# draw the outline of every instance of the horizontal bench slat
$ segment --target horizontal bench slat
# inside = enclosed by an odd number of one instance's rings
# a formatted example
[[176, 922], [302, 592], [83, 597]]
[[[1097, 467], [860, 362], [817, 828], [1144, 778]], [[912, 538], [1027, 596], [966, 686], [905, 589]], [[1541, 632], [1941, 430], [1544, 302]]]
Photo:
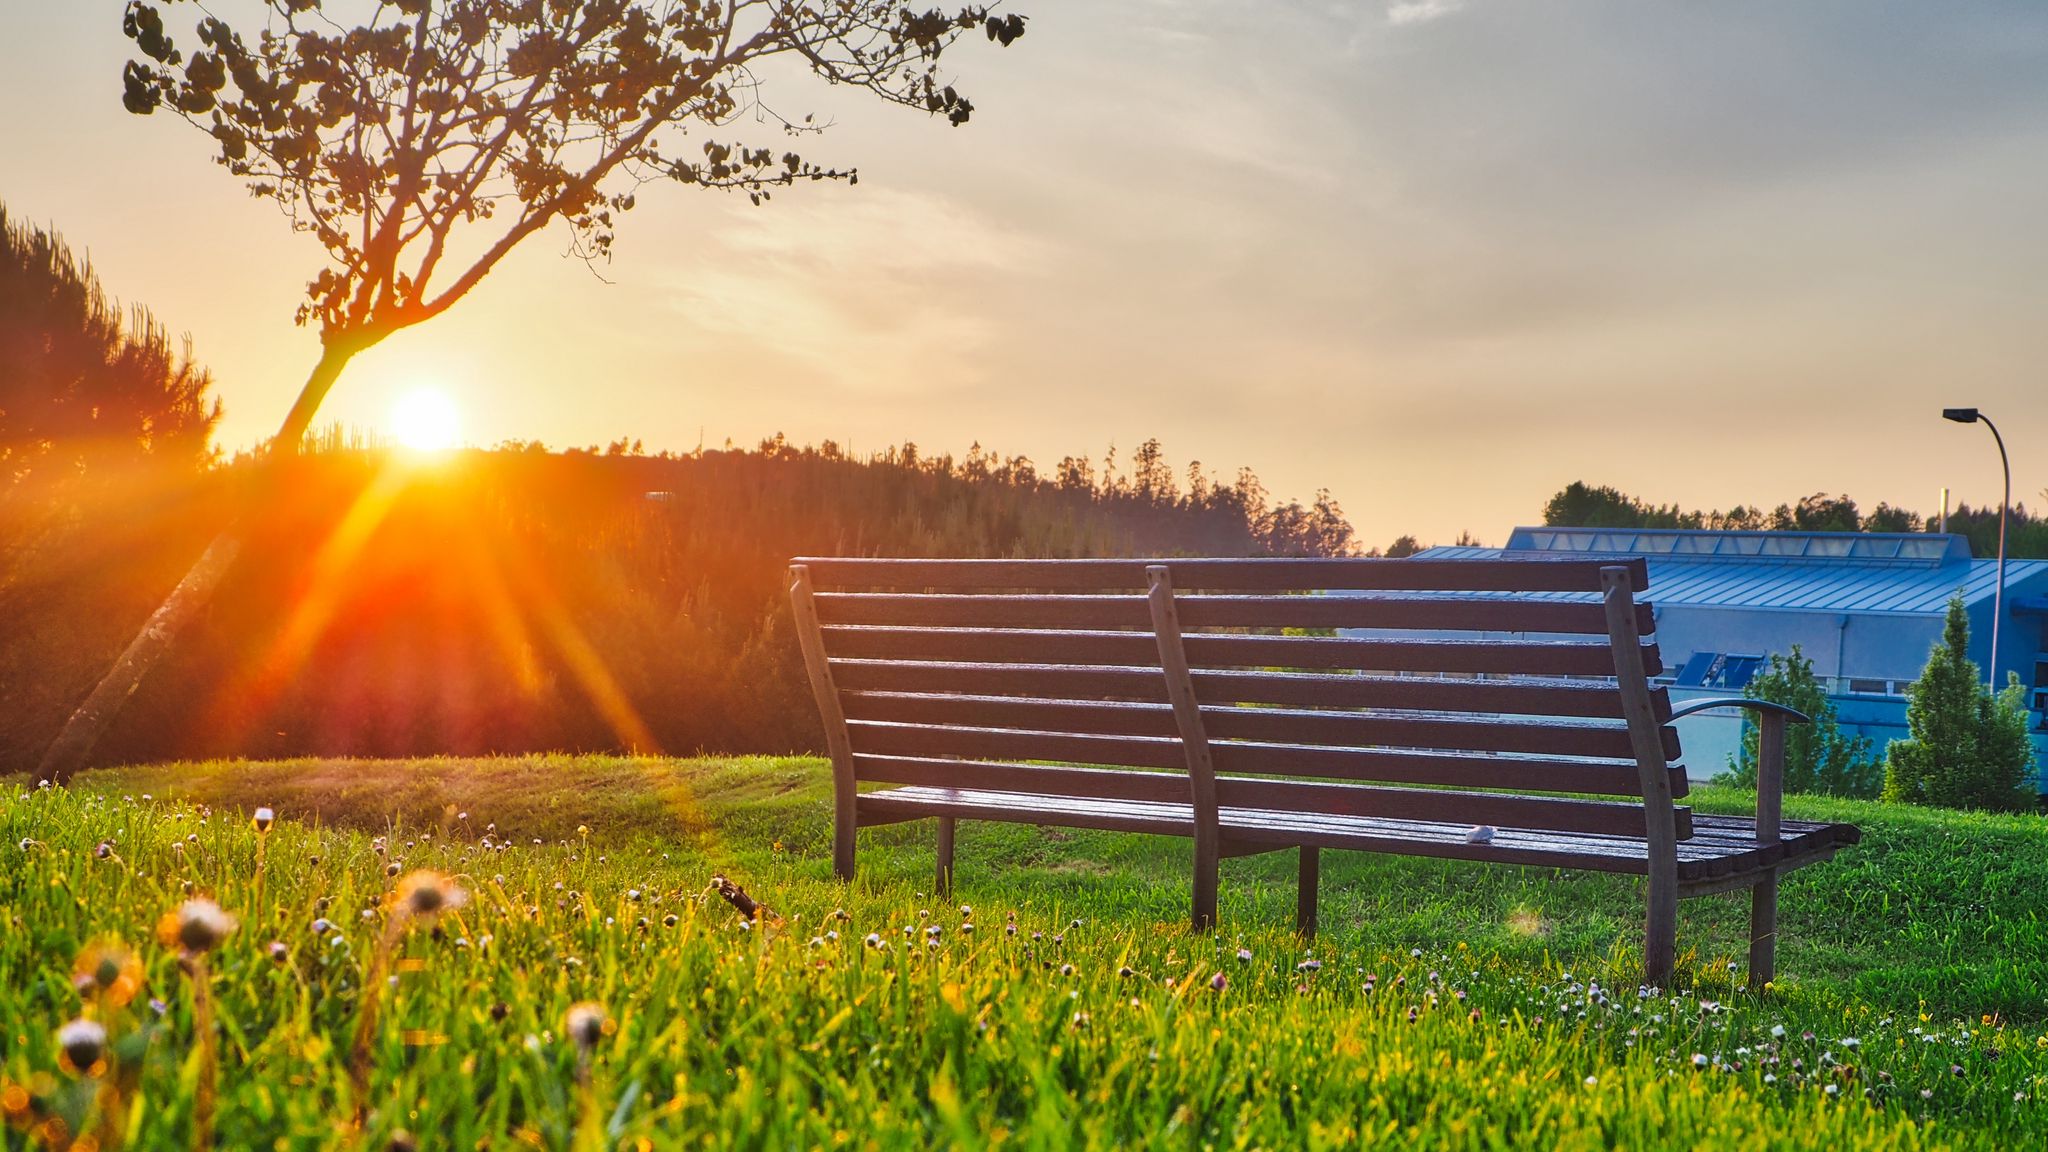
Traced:
[[[1200, 667], [1237, 666], [1575, 676], [1612, 675], [1613, 659], [1609, 644], [1595, 641], [1509, 642], [1470, 640], [1396, 640], [1314, 637], [1190, 634], [1183, 639], [1189, 662]], [[840, 625], [821, 628], [831, 657], [1140, 666], [1157, 659], [1157, 642], [1149, 633], [1075, 630], [955, 629]], [[1655, 644], [1641, 645], [1646, 675], [1658, 675], [1663, 669]]]
[[[1302, 844], [1403, 854], [1643, 874], [1647, 849], [1643, 838], [1501, 828], [1491, 841], [1475, 844], [1465, 840], [1465, 825], [1365, 817], [1319, 817], [1296, 813], [1225, 807], [1220, 814], [1226, 843]], [[892, 819], [934, 815], [1188, 836], [1192, 829], [1191, 806], [1182, 804], [1086, 800], [919, 787], [894, 789], [861, 795], [858, 805], [863, 815]], [[1854, 829], [1836, 825], [1799, 825], [1787, 821], [1782, 844], [1762, 847], [1750, 842], [1710, 843], [1687, 839], [1677, 845], [1680, 879], [1692, 881], [1802, 858], [1854, 841]]]
[[[1641, 773], [1633, 763], [1546, 759], [1498, 754], [1315, 747], [1296, 744], [1224, 741], [1209, 746], [1218, 772], [1483, 788], [1526, 788], [1534, 791], [1624, 795], [1641, 795]], [[1673, 765], [1666, 769], [1675, 798], [1688, 791], [1682, 766]]]
[[[867, 753], [855, 753], [852, 758], [856, 777], [860, 782], [988, 790], [1101, 799], [1185, 802], [1190, 788], [1184, 774], [1171, 770], [1102, 769]], [[1724, 827], [1695, 822], [1693, 836], [1724, 839], [1736, 834]], [[1498, 782], [1498, 774], [1455, 781], [1464, 787], [1484, 787]], [[1628, 795], [1628, 790], [1606, 787], [1562, 789], [1611, 795]], [[1243, 777], [1223, 777], [1248, 787], [1271, 782]], [[1391, 782], [1416, 783], [1421, 781], [1397, 778]]]
[[848, 719], [848, 727], [854, 752], [1003, 760], [1044, 760], [1075, 764], [1112, 765], [1145, 768], [1186, 769], [1186, 755], [1179, 738], [1081, 734], [915, 724]]
[[[1196, 670], [1192, 676], [1197, 695], [1204, 703], [1264, 703], [1309, 706], [1402, 709], [1613, 719], [1623, 718], [1618, 690], [1610, 683], [1545, 680], [1477, 680], [1214, 670]], [[1110, 697], [1161, 702], [1168, 700], [1162, 671], [1157, 668], [832, 659], [829, 667], [842, 690], [955, 691], [996, 695]], [[1659, 687], [1651, 695], [1660, 721], [1670, 717], [1669, 692]]]
[[[1640, 836], [1646, 827], [1642, 804], [1479, 792], [1409, 789], [1218, 777], [1217, 798], [1220, 806], [1309, 815], [1356, 816], [1623, 836]], [[1690, 807], [1673, 808], [1679, 839], [1691, 837]]]
[[[1349, 786], [1225, 777], [1217, 780], [1218, 803], [1228, 807], [1344, 817], [1367, 817], [1621, 836], [1641, 836], [1644, 820], [1641, 804], [1488, 793]], [[985, 790], [1015, 795], [1017, 806], [1040, 810], [1043, 799], [1118, 800], [1176, 804], [1188, 802], [1186, 777], [1163, 773], [1117, 772], [1010, 764], [975, 763], [903, 757], [856, 756], [856, 766], [863, 781], [941, 788]], [[1690, 808], [1676, 808], [1679, 838], [1691, 836]]]
[[[1365, 782], [1481, 788], [1520, 788], [1536, 791], [1628, 796], [1641, 794], [1640, 773], [1632, 763], [1550, 759], [1483, 753], [1432, 752], [1316, 747], [1293, 744], [1217, 740], [1209, 747], [1217, 771], [1249, 775], [1307, 777]], [[1159, 769], [1184, 769], [1187, 760], [1178, 738], [1086, 734], [848, 719], [854, 753], [996, 761], [1043, 760], [1067, 764]], [[1687, 791], [1682, 767], [1667, 769], [1675, 797]]]
[[840, 696], [849, 719], [880, 720], [923, 724], [1060, 731], [1096, 734], [1180, 737], [1170, 705], [1123, 701], [1055, 700], [994, 696], [848, 691]]
[[1113, 559], [1015, 560], [799, 557], [791, 562], [808, 568], [816, 589], [887, 588], [1087, 589], [1143, 591], [1147, 586], [1146, 568], [1160, 563], [1168, 567], [1175, 589], [1251, 590], [1522, 591], [1600, 592], [1600, 571], [1609, 566], [1629, 569], [1631, 587], [1639, 593], [1650, 585], [1646, 560], [1506, 559], [1499, 560], [1226, 558], [1151, 560]]
[[[1342, 628], [1525, 633], [1606, 634], [1604, 607], [1592, 602], [1342, 595], [1225, 596], [1182, 595], [1174, 603], [1183, 628]], [[1147, 598], [1136, 595], [983, 595], [833, 592], [815, 596], [820, 618], [824, 624], [1007, 628], [1150, 628], [1151, 620]], [[1654, 616], [1648, 604], [1638, 604], [1638, 631], [1654, 632]]]
[[856, 778], [862, 782], [977, 789], [1110, 800], [1131, 800], [1176, 803], [1187, 803], [1191, 789], [1184, 772], [1077, 768], [1040, 765], [856, 753], [853, 757]]
[[[1211, 740], [1237, 739], [1350, 747], [1387, 746], [1406, 748], [1502, 752], [1578, 757], [1627, 758], [1633, 755], [1629, 734], [1621, 725], [1515, 719], [1346, 713], [1210, 705], [1202, 708], [1204, 725]], [[1033, 699], [999, 696], [852, 691], [842, 694], [842, 705], [849, 718], [1119, 735], [1178, 736], [1171, 708], [1165, 704], [1064, 699]], [[1677, 732], [1667, 726], [1662, 732], [1667, 760], [1678, 756]]]

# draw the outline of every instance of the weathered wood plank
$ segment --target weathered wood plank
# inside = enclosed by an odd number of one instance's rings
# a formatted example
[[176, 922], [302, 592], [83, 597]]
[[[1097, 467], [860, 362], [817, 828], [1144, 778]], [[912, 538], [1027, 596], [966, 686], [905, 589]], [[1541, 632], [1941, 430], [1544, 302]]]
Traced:
[[[1644, 874], [1646, 857], [1644, 839], [1501, 828], [1492, 840], [1476, 844], [1466, 840], [1464, 825], [1355, 817], [1333, 817], [1223, 807], [1219, 814], [1226, 841], [1237, 851], [1253, 851], [1260, 845], [1324, 847]], [[977, 819], [1192, 836], [1192, 805], [1077, 800], [955, 789], [909, 788], [862, 794], [863, 821], [879, 818], [912, 818], [947, 813]], [[1688, 873], [1726, 853], [1722, 848], [1681, 848]]]
[[[1759, 725], [1756, 835], [1759, 844], [1774, 845], [1780, 842], [1782, 830], [1782, 795], [1787, 719], [1782, 713], [1766, 709], [1756, 717]], [[1751, 940], [1749, 959], [1749, 979], [1752, 988], [1760, 990], [1774, 979], [1777, 926], [1778, 883], [1777, 872], [1765, 870], [1752, 889]]]
[[791, 567], [791, 596], [795, 625], [809, 681], [824, 726], [828, 751], [833, 767], [834, 789], [834, 874], [842, 881], [853, 879], [855, 867], [855, 847], [858, 822], [854, 796], [856, 788], [848, 729], [825, 650], [815, 608], [815, 596], [808, 567], [799, 564]]
[[[1639, 774], [1634, 764], [1521, 757], [1499, 754], [1332, 748], [1236, 741], [1210, 742], [1211, 757], [1220, 772], [1375, 782], [1638, 796]], [[1014, 761], [1040, 760], [1071, 764], [1157, 769], [1184, 768], [1185, 758], [1178, 739], [918, 724], [852, 719], [848, 721], [854, 753], [971, 760]], [[1667, 789], [1683, 789], [1683, 767], [1668, 768]]]
[[1647, 821], [1647, 916], [1645, 934], [1645, 980], [1654, 986], [1668, 983], [1675, 958], [1677, 894], [1676, 832], [1667, 761], [1652, 705], [1647, 676], [1654, 673], [1647, 662], [1637, 658], [1643, 650], [1635, 628], [1632, 571], [1615, 565], [1602, 570], [1601, 579], [1607, 609], [1615, 672], [1638, 762]]
[[[1194, 669], [1191, 677], [1204, 704], [1256, 703], [1321, 707], [1399, 709], [1607, 719], [1623, 719], [1619, 691], [1612, 682], [1541, 679], [1468, 679]], [[832, 669], [843, 689], [869, 691], [954, 692], [1058, 698], [1108, 698], [1165, 702], [1166, 693], [1157, 668], [961, 662], [915, 662], [833, 658]], [[1652, 694], [1660, 725], [1670, 717], [1669, 693], [1657, 687]]]
[[1320, 849], [1313, 846], [1303, 846], [1298, 849], [1297, 913], [1297, 933], [1305, 938], [1312, 938], [1318, 932], [1318, 895], [1320, 871]]
[[857, 753], [853, 755], [854, 770], [860, 782], [1024, 793], [1051, 797], [1068, 796], [1091, 799], [1147, 801], [1169, 803], [1187, 801], [1191, 794], [1185, 772], [1079, 768], [997, 762]]
[[[1378, 746], [1425, 749], [1508, 752], [1555, 756], [1618, 758], [1633, 756], [1629, 733], [1620, 725], [1565, 721], [1350, 713], [1210, 705], [1200, 711], [1211, 738], [1355, 747]], [[956, 694], [845, 691], [841, 699], [848, 718], [1121, 735], [1178, 735], [1171, 706], [1139, 702], [1040, 699]], [[1667, 758], [1679, 753], [1675, 730], [1663, 728]]]
[[[1197, 667], [1250, 666], [1264, 668], [1332, 669], [1572, 676], [1612, 676], [1614, 655], [1607, 641], [1514, 642], [1475, 640], [1404, 640], [1295, 636], [1191, 634], [1182, 639], [1188, 660]], [[1156, 660], [1156, 641], [1146, 633], [1086, 630], [960, 629], [831, 625], [823, 627], [828, 653], [837, 658], [1141, 666]], [[1649, 675], [1663, 669], [1655, 645], [1639, 646], [1639, 662]]]
[[848, 720], [853, 751], [864, 753], [1004, 760], [1042, 760], [1076, 764], [1110, 765], [1143, 768], [1185, 768], [1185, 755], [1178, 737], [1141, 737], [908, 724], [885, 721]]
[[[1415, 591], [1598, 592], [1600, 568], [1618, 564], [1630, 570], [1634, 588], [1648, 587], [1647, 563], [1641, 557], [1627, 560], [1526, 559], [1474, 560], [1383, 559], [1201, 558], [1164, 561], [1176, 588], [1245, 591], [1355, 590]], [[885, 588], [906, 589], [1074, 589], [1143, 591], [1147, 586], [1146, 569], [1160, 561], [1116, 559], [1025, 560], [803, 557], [791, 562], [811, 567], [816, 586], [831, 589]]]
[[[1183, 628], [1282, 628], [1377, 629], [1605, 635], [1604, 609], [1598, 602], [1338, 594], [1265, 596], [1182, 595], [1175, 598]], [[1075, 594], [1056, 595], [881, 593], [819, 593], [819, 617], [826, 624], [1006, 628], [1151, 628], [1145, 596], [1131, 595]], [[1640, 605], [1638, 629], [1650, 632], [1655, 627], [1649, 605]]]
[[[1373, 817], [1475, 826], [1622, 836], [1640, 835], [1645, 825], [1641, 804], [1480, 792], [1412, 789], [1272, 780], [1254, 780], [1225, 776], [1216, 781], [1219, 803], [1233, 809], [1346, 817]], [[1676, 812], [1681, 828], [1690, 832], [1690, 811], [1680, 807]]]
[[1174, 585], [1164, 565], [1147, 567], [1149, 614], [1172, 712], [1183, 747], [1191, 795], [1195, 852], [1191, 921], [1198, 932], [1214, 926], [1218, 896], [1220, 843], [1216, 773], [1201, 711], [1194, 692], [1175, 601]]

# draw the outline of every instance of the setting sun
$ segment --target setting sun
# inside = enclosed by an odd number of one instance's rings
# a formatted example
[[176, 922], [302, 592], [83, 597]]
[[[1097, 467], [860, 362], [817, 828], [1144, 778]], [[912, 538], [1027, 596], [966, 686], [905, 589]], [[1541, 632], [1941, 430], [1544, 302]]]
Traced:
[[455, 447], [460, 439], [460, 414], [452, 399], [443, 391], [433, 388], [419, 388], [402, 395], [392, 409], [391, 422], [392, 433], [401, 445], [416, 452], [441, 452]]

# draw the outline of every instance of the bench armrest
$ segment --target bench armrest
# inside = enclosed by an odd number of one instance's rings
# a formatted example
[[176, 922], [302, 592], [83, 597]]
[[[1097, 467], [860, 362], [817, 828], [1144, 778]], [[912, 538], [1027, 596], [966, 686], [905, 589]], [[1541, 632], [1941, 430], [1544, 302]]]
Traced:
[[1764, 715], [1776, 715], [1789, 723], [1806, 724], [1811, 722], [1811, 717], [1789, 706], [1770, 701], [1750, 698], [1718, 698], [1692, 702], [1673, 710], [1669, 719], [1675, 720], [1713, 709], [1727, 707], [1743, 708]]
[[1785, 728], [1788, 723], [1809, 724], [1812, 719], [1796, 709], [1770, 701], [1748, 698], [1719, 698], [1692, 702], [1671, 712], [1672, 721], [1713, 708], [1736, 707], [1755, 712], [1759, 731], [1756, 793], [1757, 807], [1756, 830], [1758, 843], [1769, 844], [1779, 842], [1781, 832], [1783, 777], [1785, 754]]

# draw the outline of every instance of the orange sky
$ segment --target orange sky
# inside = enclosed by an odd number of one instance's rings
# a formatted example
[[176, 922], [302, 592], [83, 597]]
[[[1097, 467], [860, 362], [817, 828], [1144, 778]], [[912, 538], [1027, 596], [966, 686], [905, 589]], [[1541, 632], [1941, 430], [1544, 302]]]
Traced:
[[[1369, 544], [1406, 532], [1443, 542], [1465, 529], [1495, 544], [1568, 480], [1580, 478], [1695, 507], [1777, 502], [1824, 489], [1931, 510], [1944, 483], [1969, 502], [1996, 502], [1998, 471], [1988, 434], [1939, 421], [1943, 405], [1979, 404], [1997, 419], [2014, 454], [2014, 497], [2039, 505], [2048, 422], [2040, 372], [2048, 346], [2048, 9], [2031, 5], [1604, 3], [1016, 0], [1031, 31], [1012, 49], [965, 43], [955, 65], [978, 110], [965, 129], [806, 84], [783, 85], [775, 99], [837, 120], [807, 158], [861, 167], [861, 184], [793, 189], [765, 208], [683, 187], [644, 189], [602, 280], [563, 256], [564, 234], [539, 236], [449, 314], [357, 360], [323, 417], [377, 427], [402, 391], [431, 383], [456, 397], [471, 442], [535, 437], [561, 447], [638, 436], [652, 449], [753, 442], [776, 431], [868, 449], [910, 438], [928, 451], [964, 451], [972, 441], [1051, 462], [1160, 436], [1173, 460], [1227, 473], [1247, 463], [1284, 495], [1331, 487]], [[120, 2], [10, 3], [0, 67], [0, 201], [88, 251], [109, 289], [192, 336], [229, 406], [223, 441], [247, 446], [273, 429], [314, 358], [315, 340], [290, 317], [322, 254], [208, 160], [208, 141], [172, 117], [133, 118], [120, 109]], [[182, 34], [197, 12], [179, 4], [167, 13]]]

